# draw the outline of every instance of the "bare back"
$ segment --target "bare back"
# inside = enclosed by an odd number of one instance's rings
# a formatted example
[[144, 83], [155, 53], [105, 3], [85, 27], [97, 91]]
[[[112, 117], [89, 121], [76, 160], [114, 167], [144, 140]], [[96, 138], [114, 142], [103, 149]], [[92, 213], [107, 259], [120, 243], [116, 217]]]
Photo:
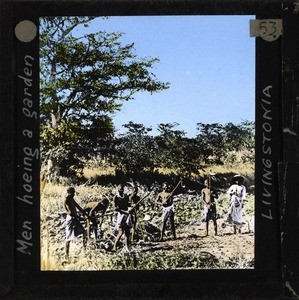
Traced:
[[77, 215], [76, 207], [74, 198], [72, 196], [68, 195], [65, 200], [64, 205], [68, 213], [68, 214], [73, 215]]

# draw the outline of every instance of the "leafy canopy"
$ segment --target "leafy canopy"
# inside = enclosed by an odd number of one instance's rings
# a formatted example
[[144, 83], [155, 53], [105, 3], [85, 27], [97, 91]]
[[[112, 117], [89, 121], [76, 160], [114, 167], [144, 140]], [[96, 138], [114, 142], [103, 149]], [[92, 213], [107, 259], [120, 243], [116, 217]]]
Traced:
[[[169, 85], [158, 80], [151, 70], [158, 61], [158, 58], [139, 58], [135, 52], [134, 43], [123, 45], [121, 41], [122, 33], [99, 31], [87, 34], [77, 34], [84, 31], [84, 27], [89, 27], [90, 23], [95, 17], [47, 17], [40, 20], [40, 65], [41, 75], [40, 90], [41, 144], [44, 150], [64, 148], [81, 148], [87, 150], [95, 149], [103, 139], [111, 138], [114, 133], [112, 114], [121, 109], [123, 101], [131, 100], [136, 92], [145, 91], [152, 93], [167, 89]], [[57, 127], [50, 123], [51, 117], [57, 118]]]

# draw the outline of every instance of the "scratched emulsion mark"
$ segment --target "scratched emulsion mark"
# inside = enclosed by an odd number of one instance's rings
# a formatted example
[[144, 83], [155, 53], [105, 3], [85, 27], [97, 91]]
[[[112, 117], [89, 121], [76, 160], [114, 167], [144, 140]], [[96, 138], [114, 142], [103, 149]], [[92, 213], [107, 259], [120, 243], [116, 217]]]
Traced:
[[291, 135], [296, 136], [297, 134], [297, 133], [289, 128], [285, 128], [284, 127], [283, 132], [288, 134]]
[[289, 282], [290, 281], [285, 281], [284, 286], [285, 284], [285, 288], [289, 291], [292, 296], [293, 297], [297, 299], [299, 299], [299, 296], [293, 288]]
[[[281, 223], [281, 231], [280, 235], [281, 239], [281, 243], [283, 252], [285, 251], [284, 248], [285, 239], [287, 236], [287, 230], [285, 230], [285, 226], [283, 225], [285, 221], [286, 206], [287, 200], [287, 191], [288, 193], [287, 186], [287, 178], [288, 168], [288, 164], [287, 164], [283, 166], [284, 168], [283, 178], [282, 183], [282, 195], [280, 219]], [[282, 277], [284, 280], [287, 275], [287, 267], [284, 263], [282, 266]], [[281, 254], [284, 256], [284, 253]]]
[[[283, 223], [283, 219], [285, 216], [286, 209], [287, 197], [288, 190], [287, 189], [287, 183], [288, 165], [286, 162], [286, 165], [284, 167], [283, 182], [282, 191], [282, 195], [281, 212], [281, 220]], [[281, 244], [283, 244], [283, 240], [285, 235], [285, 232], [282, 230], [284, 229], [282, 226], [281, 239]]]
[[[284, 167], [283, 182], [283, 193], [282, 195], [283, 199], [281, 213], [281, 220], [283, 221], [284, 218], [287, 218], [286, 213], [287, 194], [288, 194], [287, 186], [288, 172], [288, 163], [286, 163]], [[299, 295], [296, 292], [292, 286], [292, 284], [287, 280], [285, 280], [284, 281], [284, 287], [289, 293], [291, 297], [295, 299], [299, 299]], [[287, 264], [283, 264], [283, 268], [284, 272], [283, 277], [285, 277], [285, 279], [287, 279], [289, 273], [291, 272], [288, 270], [288, 266]], [[287, 235], [287, 231], [283, 230], [287, 228], [282, 227], [281, 238], [281, 245], [285, 244], [284, 243], [284, 239]]]

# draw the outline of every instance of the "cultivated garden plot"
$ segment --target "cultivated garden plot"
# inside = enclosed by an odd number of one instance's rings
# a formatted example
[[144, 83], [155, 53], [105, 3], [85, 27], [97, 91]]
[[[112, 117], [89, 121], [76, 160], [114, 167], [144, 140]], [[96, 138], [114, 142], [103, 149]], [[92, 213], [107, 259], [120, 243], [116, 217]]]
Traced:
[[[96, 243], [93, 234], [86, 248], [84, 250], [81, 236], [77, 237], [74, 242], [71, 242], [70, 257], [67, 261], [65, 257], [65, 219], [66, 213], [63, 206], [63, 200], [67, 186], [49, 183], [45, 185], [41, 197], [41, 270], [164, 270], [187, 269], [243, 269], [254, 268], [254, 194], [248, 194], [243, 211], [243, 225], [240, 233], [234, 234], [233, 228], [225, 224], [230, 201], [224, 189], [219, 191], [219, 196], [216, 201], [218, 217], [218, 235], [214, 234], [213, 222], [210, 220], [209, 235], [206, 237], [206, 225], [202, 222], [203, 212], [203, 206], [199, 193], [185, 193], [177, 195], [174, 200], [175, 210], [175, 220], [177, 231], [177, 239], [173, 240], [170, 228], [167, 227], [164, 242], [159, 242], [161, 219], [161, 207], [155, 203], [155, 190], [139, 204], [138, 229], [139, 239], [130, 247], [130, 251], [126, 251], [122, 240], [116, 253], [111, 252], [115, 237], [114, 227], [115, 223], [115, 215], [111, 192], [115, 190], [113, 185], [103, 186], [96, 183], [91, 185], [83, 184], [75, 186], [76, 192], [75, 198], [82, 208], [90, 201], [99, 200], [106, 195], [111, 195], [111, 201], [105, 214], [101, 233], [100, 242]], [[139, 184], [140, 196], [147, 194], [149, 189], [145, 185]]]

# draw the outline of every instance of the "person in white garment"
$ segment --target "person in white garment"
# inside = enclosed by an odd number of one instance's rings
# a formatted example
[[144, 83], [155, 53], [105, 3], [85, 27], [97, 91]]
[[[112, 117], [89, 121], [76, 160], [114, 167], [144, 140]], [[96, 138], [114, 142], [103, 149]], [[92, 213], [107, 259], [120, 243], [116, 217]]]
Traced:
[[228, 188], [227, 194], [230, 198], [230, 206], [228, 212], [228, 223], [234, 227], [234, 234], [237, 234], [237, 228], [240, 234], [241, 232], [242, 220], [243, 208], [244, 202], [246, 198], [246, 189], [244, 185], [243, 186], [244, 178], [244, 177], [240, 175], [235, 175], [232, 180], [232, 184], [229, 189]]

